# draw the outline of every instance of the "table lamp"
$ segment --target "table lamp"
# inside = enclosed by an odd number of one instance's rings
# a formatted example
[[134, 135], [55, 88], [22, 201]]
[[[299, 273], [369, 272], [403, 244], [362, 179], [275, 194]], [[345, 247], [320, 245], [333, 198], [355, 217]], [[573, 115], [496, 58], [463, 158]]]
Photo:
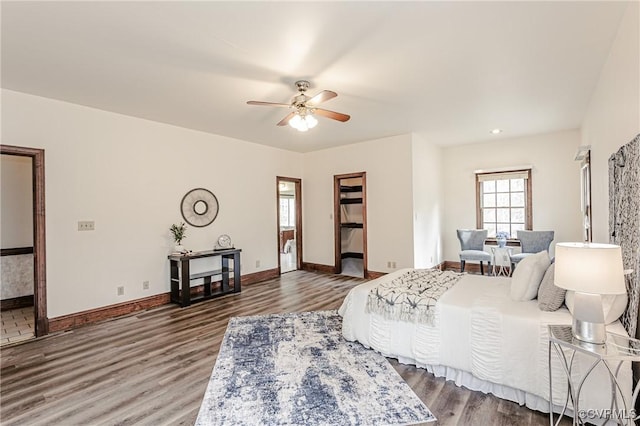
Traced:
[[620, 246], [608, 244], [586, 243], [557, 243], [555, 250], [555, 274], [554, 281], [556, 286], [575, 292], [573, 314], [573, 324], [572, 329], [574, 337], [581, 341], [596, 344], [604, 344], [606, 339], [606, 332], [601, 294], [623, 294], [627, 292], [624, 277], [621, 250]]

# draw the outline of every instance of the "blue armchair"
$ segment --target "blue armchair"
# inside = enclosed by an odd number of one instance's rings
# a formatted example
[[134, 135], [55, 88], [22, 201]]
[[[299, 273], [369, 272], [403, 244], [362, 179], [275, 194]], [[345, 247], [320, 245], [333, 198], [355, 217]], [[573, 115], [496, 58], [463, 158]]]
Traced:
[[490, 273], [491, 259], [491, 255], [483, 250], [484, 242], [487, 237], [488, 231], [486, 230], [463, 230], [459, 229], [457, 232], [457, 236], [460, 242], [461, 250], [459, 254], [460, 258], [460, 268], [461, 272], [464, 272], [466, 262], [469, 261], [476, 262], [480, 262], [480, 266], [481, 274], [484, 274], [483, 262], [487, 262], [489, 268], [488, 273]]
[[521, 244], [521, 252], [522, 253], [510, 256], [511, 270], [513, 271], [518, 262], [520, 262], [524, 257], [543, 251], [548, 251], [551, 243], [554, 238], [554, 231], [533, 231], [519, 230], [517, 233], [517, 237]]

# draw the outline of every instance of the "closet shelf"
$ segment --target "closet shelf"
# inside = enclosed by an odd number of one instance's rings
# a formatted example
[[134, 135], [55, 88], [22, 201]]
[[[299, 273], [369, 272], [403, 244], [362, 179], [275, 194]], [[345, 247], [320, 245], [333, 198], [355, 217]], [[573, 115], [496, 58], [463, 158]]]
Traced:
[[363, 259], [363, 253], [351, 252], [345, 252], [341, 254], [341, 259], [350, 258]]
[[362, 198], [344, 198], [340, 199], [340, 204], [362, 204], [363, 200]]
[[351, 186], [341, 185], [340, 188], [340, 192], [345, 193], [358, 192], [362, 192], [363, 187], [360, 185]]
[[348, 223], [342, 223], [339, 225], [343, 228], [363, 228], [363, 224], [361, 223], [350, 222]]

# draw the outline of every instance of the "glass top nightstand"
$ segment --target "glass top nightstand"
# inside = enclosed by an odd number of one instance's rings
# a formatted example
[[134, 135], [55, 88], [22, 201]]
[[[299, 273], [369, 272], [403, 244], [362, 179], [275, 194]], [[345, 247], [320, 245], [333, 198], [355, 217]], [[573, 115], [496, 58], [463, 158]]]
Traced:
[[[596, 414], [605, 416], [621, 424], [635, 425], [636, 414], [634, 408], [639, 388], [637, 384], [632, 395], [621, 395], [618, 377], [623, 361], [640, 362], [640, 340], [609, 332], [608, 331], [605, 344], [593, 344], [580, 341], [573, 336], [571, 325], [549, 325], [549, 357], [548, 361], [549, 373], [549, 388], [550, 424], [554, 426], [553, 413], [553, 389], [551, 363], [553, 347], [561, 362], [566, 375], [569, 391], [559, 418], [555, 424], [557, 425], [567, 410], [569, 401], [572, 402], [574, 412], [573, 425], [579, 425], [591, 420], [590, 416]], [[579, 408], [580, 394], [583, 383], [600, 362], [604, 364], [610, 377], [611, 404], [609, 410], [597, 410], [583, 409]], [[584, 375], [577, 383], [572, 378], [572, 370], [575, 353], [583, 353], [593, 358], [593, 362]]]

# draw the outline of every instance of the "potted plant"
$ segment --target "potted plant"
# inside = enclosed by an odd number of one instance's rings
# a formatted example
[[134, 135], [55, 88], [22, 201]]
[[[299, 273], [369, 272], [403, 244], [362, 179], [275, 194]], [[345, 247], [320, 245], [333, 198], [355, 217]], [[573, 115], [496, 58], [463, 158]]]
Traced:
[[185, 250], [183, 246], [181, 245], [182, 241], [185, 237], [186, 229], [186, 224], [182, 222], [178, 224], [172, 224], [170, 228], [169, 228], [171, 232], [176, 245], [174, 249], [177, 252], [184, 252]]
[[507, 239], [509, 236], [508, 232], [504, 231], [501, 231], [496, 233], [496, 239], [499, 247], [502, 248], [506, 247]]

